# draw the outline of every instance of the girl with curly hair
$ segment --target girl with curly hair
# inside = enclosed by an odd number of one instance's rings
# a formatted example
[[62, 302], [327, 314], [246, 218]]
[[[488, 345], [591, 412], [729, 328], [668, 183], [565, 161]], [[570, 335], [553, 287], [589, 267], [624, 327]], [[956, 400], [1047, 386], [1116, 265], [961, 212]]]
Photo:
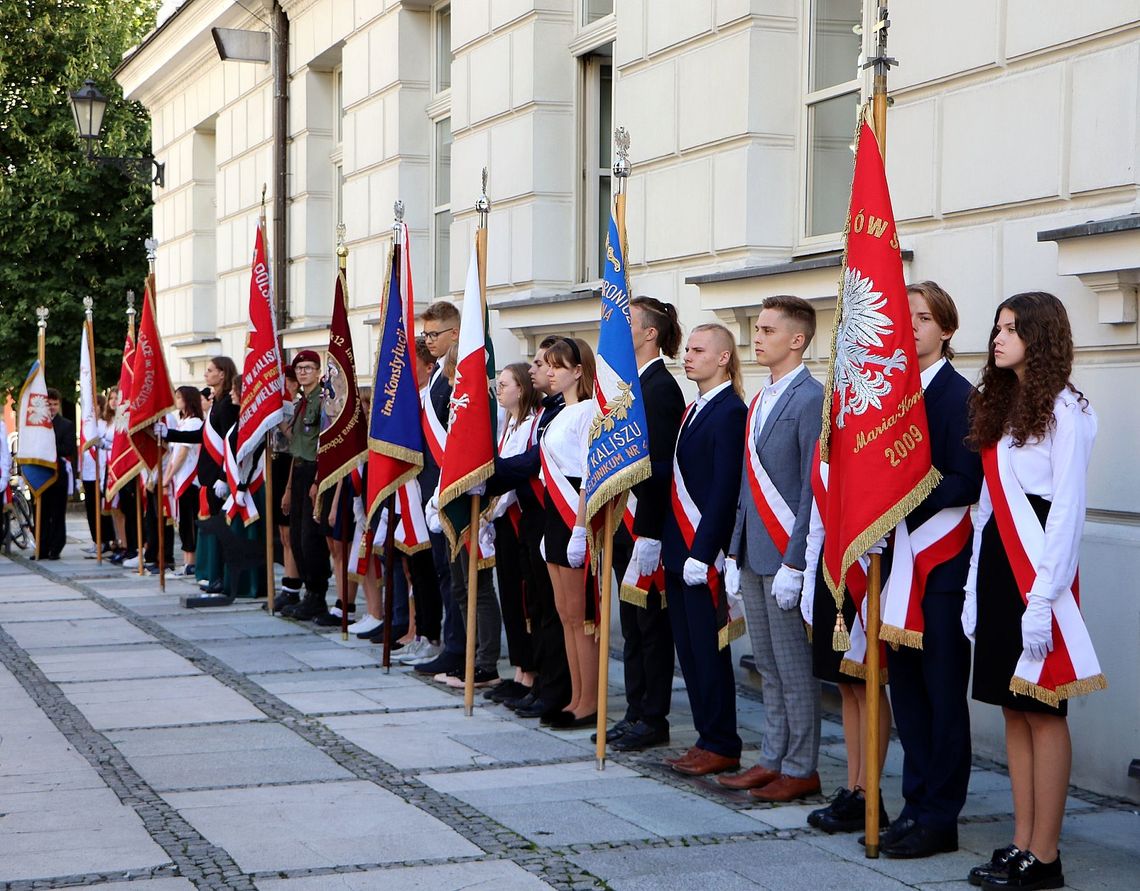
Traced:
[[1067, 721], [1067, 698], [1106, 686], [1077, 604], [1077, 562], [1086, 504], [1086, 473], [1097, 429], [1096, 417], [1084, 396], [1070, 381], [1074, 350], [1069, 320], [1063, 304], [1052, 294], [1033, 292], [1014, 295], [998, 306], [979, 392], [973, 398], [970, 441], [981, 452], [984, 474], [962, 617], [963, 631], [975, 641], [973, 698], [1003, 708], [1014, 809], [1013, 843], [995, 851], [990, 861], [970, 871], [969, 882], [987, 888], [1060, 888], [1064, 882], [1058, 845], [1071, 766], [1071, 745]]

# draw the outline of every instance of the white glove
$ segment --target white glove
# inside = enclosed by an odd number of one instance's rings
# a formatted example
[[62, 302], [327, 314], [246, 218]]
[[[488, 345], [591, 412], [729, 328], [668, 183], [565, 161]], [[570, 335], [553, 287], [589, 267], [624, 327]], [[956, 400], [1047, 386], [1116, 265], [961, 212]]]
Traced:
[[381, 510], [376, 531], [373, 537], [373, 541], [374, 547], [382, 548], [386, 542], [387, 538], [388, 518], [388, 510], [386, 507]]
[[728, 618], [730, 622], [740, 619], [743, 620], [745, 617], [743, 598], [737, 594], [726, 593]]
[[168, 431], [168, 425], [163, 421], [157, 421], [152, 428], [155, 436], [159, 439], [165, 438]]
[[804, 574], [802, 570], [797, 570], [782, 563], [772, 582], [772, 594], [776, 600], [779, 607], [784, 610], [789, 610], [795, 607], [802, 591], [803, 587]]
[[236, 504], [240, 507], [244, 506], [246, 501], [246, 491], [239, 488], [236, 492], [234, 498]]
[[545, 548], [545, 539], [544, 537], [540, 540], [539, 551], [540, 555], [544, 562], [547, 560]]
[[961, 623], [964, 634], [972, 643], [975, 639], [975, 635], [977, 616], [977, 598], [976, 591], [966, 589], [961, 618]]
[[365, 516], [363, 501], [361, 497], [355, 497], [352, 502], [354, 523], [358, 525], [363, 523]]
[[442, 523], [440, 519], [439, 510], [438, 498], [434, 495], [428, 502], [425, 508], [425, 518], [429, 531], [438, 534], [442, 534], [443, 530]]
[[876, 542], [865, 552], [864, 556], [868, 556], [876, 554], [880, 555], [883, 554], [887, 546], [887, 540], [885, 535]]
[[484, 481], [471, 487], [467, 492], [468, 495], [475, 496], [483, 496], [486, 492], [486, 482]]
[[654, 574], [660, 564], [661, 544], [659, 540], [644, 537], [636, 539], [631, 560], [636, 565], [639, 576], [647, 577]]
[[709, 565], [697, 560], [692, 557], [686, 559], [683, 568], [683, 579], [684, 583], [691, 586], [708, 585], [708, 579]]
[[814, 586], [810, 590], [805, 587], [800, 600], [800, 611], [804, 622], [809, 626], [813, 626], [814, 610]]
[[587, 546], [585, 527], [576, 525], [573, 529], [571, 537], [567, 545], [567, 560], [571, 568], [578, 568], [584, 566]]
[[229, 493], [229, 488], [225, 480], [219, 478], [213, 485], [213, 491], [217, 498], [224, 499]]
[[738, 595], [740, 586], [740, 576], [739, 567], [735, 558], [727, 558], [725, 562], [725, 588], [727, 593], [730, 597]]
[[483, 554], [488, 556], [494, 553], [494, 546], [496, 535], [496, 531], [493, 524], [484, 522], [480, 526], [478, 537], [479, 548]]
[[1052, 611], [1050, 601], [1039, 595], [1030, 595], [1021, 623], [1023, 649], [1034, 661], [1042, 661], [1054, 649], [1052, 629]]

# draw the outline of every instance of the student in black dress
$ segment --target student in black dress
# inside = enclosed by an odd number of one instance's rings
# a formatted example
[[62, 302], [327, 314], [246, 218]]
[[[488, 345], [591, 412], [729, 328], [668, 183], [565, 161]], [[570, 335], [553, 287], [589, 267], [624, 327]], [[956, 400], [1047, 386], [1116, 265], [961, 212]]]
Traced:
[[1086, 508], [1086, 474], [1097, 428], [1096, 417], [1082, 393], [1070, 381], [1074, 350], [1069, 320], [1063, 304], [1052, 294], [1033, 292], [1014, 295], [999, 305], [979, 390], [972, 403], [971, 443], [981, 450], [985, 481], [975, 519], [973, 549], [962, 616], [963, 631], [975, 640], [973, 698], [1002, 707], [1014, 809], [1013, 842], [969, 874], [970, 882], [988, 888], [1059, 888], [1065, 884], [1058, 846], [1071, 768], [1071, 744], [1067, 719], [1067, 698], [1106, 686], [1075, 600], [1078, 554]]

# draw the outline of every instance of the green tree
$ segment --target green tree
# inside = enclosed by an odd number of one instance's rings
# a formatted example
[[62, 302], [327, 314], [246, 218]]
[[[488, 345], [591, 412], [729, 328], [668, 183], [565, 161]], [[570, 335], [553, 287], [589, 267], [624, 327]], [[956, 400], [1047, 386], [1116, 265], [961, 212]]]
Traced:
[[0, 391], [20, 387], [36, 354], [36, 305], [49, 307], [46, 368], [48, 382], [69, 399], [74, 396], [85, 294], [94, 298], [97, 382], [101, 389], [117, 383], [125, 328], [125, 289], [132, 288], [141, 296], [147, 265], [143, 243], [151, 229], [151, 192], [148, 184], [130, 179], [118, 170], [89, 161], [76, 131], [67, 95], [91, 77], [109, 99], [99, 154], [138, 157], [149, 152], [149, 118], [141, 104], [125, 102], [112, 74], [122, 57], [154, 24], [158, 0], [4, 0], [0, 5]]

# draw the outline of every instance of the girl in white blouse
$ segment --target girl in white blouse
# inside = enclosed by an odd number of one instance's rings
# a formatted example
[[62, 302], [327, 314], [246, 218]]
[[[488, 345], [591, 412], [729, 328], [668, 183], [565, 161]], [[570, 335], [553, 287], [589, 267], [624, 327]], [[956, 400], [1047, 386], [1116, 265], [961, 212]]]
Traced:
[[999, 306], [979, 390], [973, 399], [970, 440], [981, 450], [985, 479], [975, 520], [974, 542], [963, 613], [963, 630], [975, 641], [973, 698], [1003, 707], [1015, 819], [1012, 845], [995, 850], [990, 862], [971, 870], [970, 882], [988, 888], [1059, 888], [1064, 884], [1058, 845], [1071, 765], [1071, 745], [1066, 716], [1066, 698], [1105, 686], [1074, 597], [1078, 554], [1086, 506], [1086, 473], [1097, 428], [1096, 417], [1083, 395], [1069, 381], [1073, 358], [1071, 327], [1063, 304], [1051, 294], [1037, 292], [1014, 295]]
[[557, 728], [589, 726], [595, 723], [597, 705], [598, 649], [591, 623], [587, 625], [587, 592], [585, 564], [586, 531], [581, 519], [579, 490], [586, 470], [590, 428], [597, 410], [594, 392], [595, 360], [590, 346], [580, 339], [562, 338], [546, 350], [544, 357], [552, 394], [562, 394], [566, 405], [544, 430], [541, 445], [547, 512], [543, 549], [553, 588], [556, 607], [562, 623], [572, 687], [571, 700], [565, 709], [547, 722]]

